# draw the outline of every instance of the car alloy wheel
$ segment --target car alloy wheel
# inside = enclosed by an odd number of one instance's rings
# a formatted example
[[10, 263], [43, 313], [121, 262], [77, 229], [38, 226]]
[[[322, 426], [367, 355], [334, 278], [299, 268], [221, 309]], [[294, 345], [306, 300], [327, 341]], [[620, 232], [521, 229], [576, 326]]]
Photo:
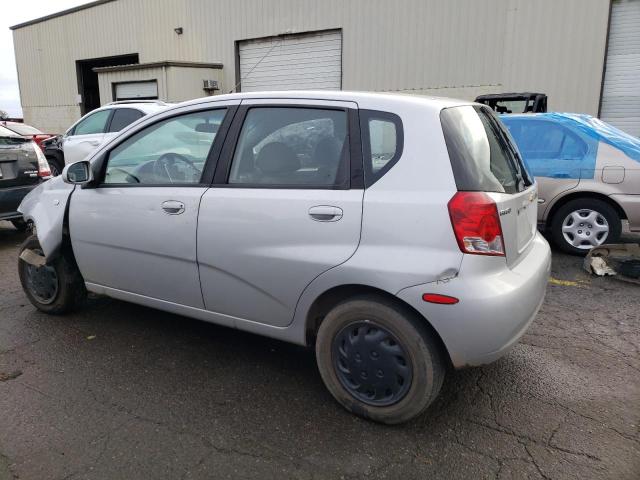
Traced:
[[562, 233], [566, 242], [576, 248], [587, 250], [603, 244], [606, 240], [609, 234], [609, 224], [604, 216], [597, 211], [585, 208], [573, 211], [566, 216], [562, 223]]
[[413, 369], [410, 358], [395, 337], [386, 329], [370, 321], [359, 321], [345, 326], [333, 339], [333, 361], [336, 374], [341, 384], [352, 396], [366, 404], [374, 406], [389, 406], [403, 399], [410, 387], [413, 375]]

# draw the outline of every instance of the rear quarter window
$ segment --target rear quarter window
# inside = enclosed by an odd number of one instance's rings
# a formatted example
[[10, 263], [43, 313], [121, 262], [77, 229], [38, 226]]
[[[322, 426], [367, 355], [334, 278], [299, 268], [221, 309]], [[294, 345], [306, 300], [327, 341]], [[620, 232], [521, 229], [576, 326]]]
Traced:
[[403, 145], [403, 133], [402, 122], [399, 116], [388, 112], [363, 109], [359, 111], [365, 175], [365, 186], [370, 186], [382, 177], [399, 159], [402, 153]]
[[441, 123], [458, 191], [477, 191], [507, 193], [516, 193], [533, 184], [508, 133], [493, 112], [484, 107], [470, 105], [444, 109], [441, 113]]

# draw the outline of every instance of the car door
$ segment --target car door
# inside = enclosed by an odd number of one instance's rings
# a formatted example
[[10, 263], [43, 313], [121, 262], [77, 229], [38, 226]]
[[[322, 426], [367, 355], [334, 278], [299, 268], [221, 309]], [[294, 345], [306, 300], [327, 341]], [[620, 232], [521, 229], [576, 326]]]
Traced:
[[107, 109], [97, 111], [88, 115], [73, 127], [63, 138], [62, 146], [66, 165], [83, 160], [101, 144], [104, 138], [105, 132], [113, 111], [112, 109]]
[[216, 102], [215, 106], [200, 110], [160, 116], [130, 133], [104, 153], [104, 165], [94, 188], [76, 189], [70, 201], [69, 224], [75, 258], [87, 283], [191, 307], [203, 308], [196, 258], [196, 232], [200, 199], [210, 184], [213, 175], [208, 169], [218, 152], [234, 107], [233, 102]]
[[198, 259], [202, 289], [206, 309], [238, 319], [284, 327], [291, 322], [297, 301], [307, 285], [320, 274], [345, 261], [354, 253], [359, 243], [363, 200], [362, 164], [356, 105], [350, 102], [286, 101], [244, 100], [237, 114], [216, 171], [214, 185], [202, 198], [198, 224]]

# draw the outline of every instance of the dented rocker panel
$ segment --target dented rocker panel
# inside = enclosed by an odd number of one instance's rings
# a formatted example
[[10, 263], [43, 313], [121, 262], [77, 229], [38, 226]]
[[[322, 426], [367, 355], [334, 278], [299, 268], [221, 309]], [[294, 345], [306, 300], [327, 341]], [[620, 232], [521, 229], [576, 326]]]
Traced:
[[38, 239], [46, 259], [49, 260], [57, 254], [62, 243], [63, 235], [64, 217], [69, 198], [75, 186], [63, 182], [62, 177], [58, 176], [43, 183], [31, 191], [23, 200], [18, 209], [26, 221], [31, 223], [35, 226]]

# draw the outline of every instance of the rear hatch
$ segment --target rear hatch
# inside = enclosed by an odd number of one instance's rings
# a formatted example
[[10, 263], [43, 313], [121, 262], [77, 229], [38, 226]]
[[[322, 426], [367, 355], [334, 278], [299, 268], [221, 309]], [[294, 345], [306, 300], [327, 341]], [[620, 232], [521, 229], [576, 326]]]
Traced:
[[38, 173], [38, 158], [32, 144], [31, 139], [26, 139], [0, 126], [0, 188], [6, 188], [34, 184], [39, 182]]
[[[526, 170], [516, 147], [507, 130], [489, 107], [473, 105], [445, 108], [441, 114], [441, 121], [456, 183], [459, 192], [482, 192], [481, 198], [485, 198], [488, 204], [494, 203], [501, 229], [502, 242], [507, 265], [514, 266], [525, 252], [535, 236], [537, 225], [537, 187]], [[500, 253], [483, 253], [495, 255]]]

